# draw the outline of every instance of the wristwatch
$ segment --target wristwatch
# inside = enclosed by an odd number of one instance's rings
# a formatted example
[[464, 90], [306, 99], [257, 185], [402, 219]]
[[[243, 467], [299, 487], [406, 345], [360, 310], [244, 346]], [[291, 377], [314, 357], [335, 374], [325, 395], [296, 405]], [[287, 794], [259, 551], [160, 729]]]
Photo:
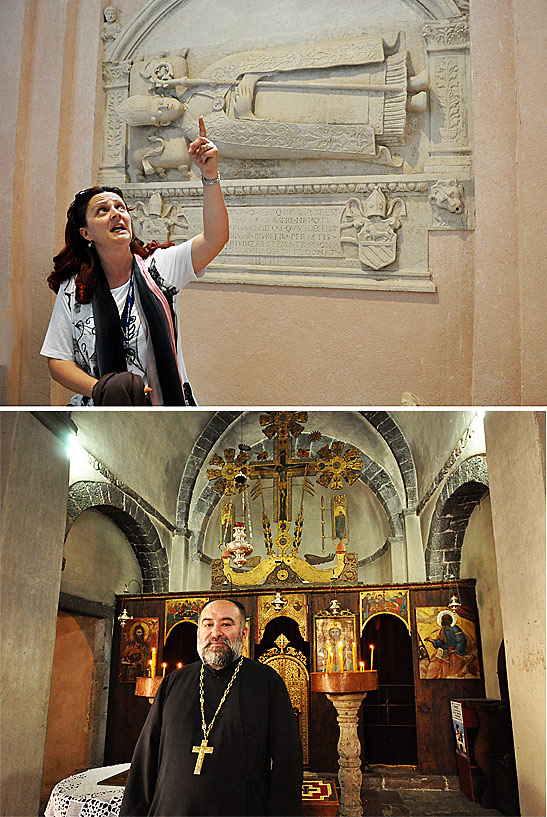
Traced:
[[202, 176], [202, 181], [203, 185], [213, 185], [219, 183], [219, 182], [221, 178], [220, 172], [217, 172], [217, 177], [212, 179], [208, 179]]

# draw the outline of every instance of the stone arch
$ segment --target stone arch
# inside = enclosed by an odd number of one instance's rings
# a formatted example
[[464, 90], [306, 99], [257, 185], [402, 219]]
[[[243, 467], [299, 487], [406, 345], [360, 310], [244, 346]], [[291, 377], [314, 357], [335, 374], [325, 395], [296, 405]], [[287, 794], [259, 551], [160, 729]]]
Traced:
[[226, 429], [243, 413], [239, 411], [225, 412], [220, 411], [215, 413], [194, 444], [185, 465], [178, 491], [176, 515], [176, 524], [178, 532], [188, 536], [188, 519], [191, 500], [196, 480], [205, 461], [208, 457], [212, 449]]
[[417, 506], [418, 500], [417, 478], [416, 469], [412, 452], [404, 435], [393, 418], [385, 411], [361, 411], [362, 415], [378, 432], [383, 437], [396, 460], [402, 476], [406, 494], [407, 508], [413, 509]]
[[[109, 61], [122, 61], [132, 59], [139, 45], [155, 27], [161, 19], [170, 14], [180, 6], [186, 5], [190, 0], [152, 0], [138, 11], [126, 25], [105, 56]], [[454, 0], [405, 0], [406, 3], [423, 15], [424, 21], [460, 17], [462, 13], [457, 4]]]
[[[374, 494], [384, 509], [390, 530], [391, 537], [402, 537], [403, 533], [402, 520], [402, 504], [394, 484], [389, 474], [365, 453], [357, 449], [363, 461], [363, 468], [359, 478]], [[221, 495], [209, 485], [205, 485], [200, 494], [184, 529], [190, 540], [190, 557], [198, 560], [202, 555], [205, 536], [209, 520], [216, 506], [221, 499]], [[250, 450], [251, 458], [264, 450], [269, 441], [265, 440], [255, 443]], [[304, 432], [298, 436], [304, 446], [312, 443], [310, 432]], [[335, 439], [323, 435], [319, 446], [332, 445]], [[184, 504], [185, 508], [189, 509], [191, 494], [187, 496], [185, 488]], [[194, 486], [197, 476], [197, 472], [191, 482]]]
[[65, 539], [75, 520], [84, 510], [94, 509], [113, 520], [129, 541], [140, 566], [143, 579], [143, 593], [155, 593], [169, 591], [169, 567], [167, 554], [162, 545], [157, 531], [147, 515], [133, 499], [116, 487], [107, 482], [89, 481], [78, 481], [70, 487], [67, 505], [67, 517], [65, 533]]
[[471, 513], [489, 489], [486, 455], [477, 455], [467, 459], [448, 477], [439, 494], [431, 521], [429, 535], [425, 553], [427, 581], [440, 581], [450, 577], [459, 578], [460, 572], [461, 550], [465, 533]]

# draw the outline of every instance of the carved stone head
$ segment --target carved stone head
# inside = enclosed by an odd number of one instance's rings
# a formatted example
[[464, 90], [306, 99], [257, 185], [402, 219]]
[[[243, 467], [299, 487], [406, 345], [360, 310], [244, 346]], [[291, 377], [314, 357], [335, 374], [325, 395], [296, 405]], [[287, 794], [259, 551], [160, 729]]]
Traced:
[[111, 6], [106, 6], [103, 11], [104, 17], [105, 22], [112, 23], [116, 21], [117, 17], [117, 11], [115, 7]]
[[125, 99], [116, 110], [121, 119], [133, 126], [143, 126], [147, 125], [166, 126], [183, 115], [185, 107], [178, 99], [172, 97], [135, 95]]

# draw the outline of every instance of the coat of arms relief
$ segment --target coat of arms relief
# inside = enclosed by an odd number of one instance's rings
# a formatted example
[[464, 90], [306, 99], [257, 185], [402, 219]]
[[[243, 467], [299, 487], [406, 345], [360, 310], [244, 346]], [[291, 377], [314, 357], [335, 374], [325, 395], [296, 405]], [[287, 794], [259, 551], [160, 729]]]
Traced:
[[[158, 14], [153, 30], [176, 48], [156, 53], [144, 53], [144, 46], [131, 49], [131, 59], [116, 59], [116, 44], [110, 45], [104, 65], [106, 103], [101, 180], [122, 185], [147, 230], [176, 241], [199, 230], [201, 185], [192, 170], [187, 147], [197, 134], [198, 117], [203, 115], [208, 134], [220, 149], [224, 193], [230, 213], [231, 241], [209, 269], [208, 280], [224, 282], [424, 291], [436, 290], [427, 262], [429, 229], [468, 229], [473, 227], [470, 123], [468, 113], [468, 27], [466, 14], [450, 0], [430, 0], [431, 7], [448, 6], [455, 16], [444, 20], [415, 19], [402, 28], [394, 12], [399, 0], [390, 0], [391, 17], [360, 22], [358, 36], [349, 29], [329, 37], [329, 31], [308, 33], [287, 30], [283, 44], [274, 40], [257, 48], [238, 48], [237, 38], [214, 60], [180, 40], [165, 15]], [[191, 14], [192, 0], [179, 10], [177, 20]], [[237, 3], [230, 13], [237, 19]], [[248, 18], [240, 24], [253, 27]]]

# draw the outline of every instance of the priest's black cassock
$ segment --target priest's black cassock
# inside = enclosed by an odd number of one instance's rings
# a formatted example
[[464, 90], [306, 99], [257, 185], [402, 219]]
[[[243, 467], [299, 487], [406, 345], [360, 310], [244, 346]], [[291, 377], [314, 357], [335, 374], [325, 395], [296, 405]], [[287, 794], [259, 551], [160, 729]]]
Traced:
[[[300, 815], [302, 791], [302, 753], [297, 721], [284, 682], [274, 669], [244, 657], [242, 665], [218, 714], [207, 741], [214, 751], [204, 756], [201, 774], [194, 774], [197, 756], [193, 751], [203, 740], [199, 691], [200, 661], [172, 672], [161, 684], [135, 749], [119, 817], [154, 815], [164, 817], [240, 815]], [[238, 663], [219, 670], [204, 665], [205, 721], [209, 725]]]

